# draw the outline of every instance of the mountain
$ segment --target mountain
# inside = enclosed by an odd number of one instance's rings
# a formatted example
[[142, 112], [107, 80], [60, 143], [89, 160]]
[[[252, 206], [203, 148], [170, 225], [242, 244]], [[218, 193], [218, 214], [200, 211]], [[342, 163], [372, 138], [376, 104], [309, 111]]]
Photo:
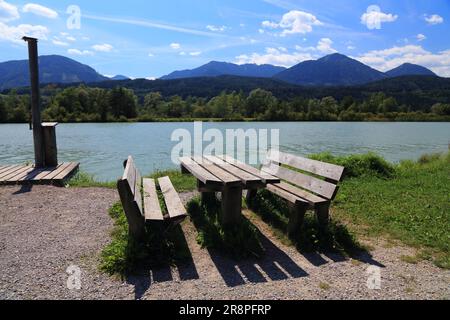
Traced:
[[130, 80], [130, 78], [126, 76], [122, 75], [117, 75], [115, 76], [110, 78], [110, 80], [120, 81], [121, 80]]
[[[59, 83], [96, 82], [109, 79], [96, 72], [93, 68], [63, 56], [53, 55], [39, 56], [39, 76], [41, 84], [50, 83]], [[0, 63], [0, 90], [25, 86], [29, 86], [29, 69], [28, 60], [19, 60]]]
[[358, 61], [337, 53], [329, 55], [317, 60], [305, 61], [286, 70], [276, 75], [275, 78], [281, 80], [294, 84], [312, 86], [322, 86], [357, 85], [367, 83], [387, 78], [385, 74], [370, 67]]
[[168, 75], [161, 77], [162, 80], [167, 80], [187, 78], [198, 77], [215, 77], [223, 75], [264, 78], [270, 78], [287, 68], [270, 65], [265, 65], [247, 64], [239, 65], [231, 63], [212, 61], [198, 68], [190, 70], [176, 71]]
[[416, 75], [433, 76], [437, 76], [435, 73], [428, 69], [419, 65], [417, 65], [409, 63], [404, 63], [398, 67], [391, 70], [385, 73], [388, 77], [396, 77], [403, 76]]

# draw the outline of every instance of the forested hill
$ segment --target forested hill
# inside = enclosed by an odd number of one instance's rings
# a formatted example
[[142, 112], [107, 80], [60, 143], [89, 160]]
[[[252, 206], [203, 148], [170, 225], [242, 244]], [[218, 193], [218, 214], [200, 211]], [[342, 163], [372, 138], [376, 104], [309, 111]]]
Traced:
[[[298, 97], [307, 98], [319, 98], [331, 96], [338, 100], [348, 96], [358, 100], [363, 100], [373, 93], [382, 92], [386, 95], [394, 97], [400, 105], [404, 104], [411, 106], [415, 110], [421, 110], [425, 107], [437, 103], [450, 103], [450, 79], [430, 76], [409, 76], [387, 79], [363, 85], [357, 86], [323, 87], [298, 86], [278, 80], [263, 78], [254, 78], [230, 76], [221, 76], [213, 78], [195, 78], [168, 80], [148, 80], [142, 79], [118, 81], [107, 81], [99, 83], [94, 83], [88, 86], [100, 88], [111, 89], [119, 86], [132, 89], [137, 96], [141, 97], [150, 92], [159, 92], [166, 97], [177, 95], [183, 98], [191, 97], [212, 98], [223, 92], [242, 92], [247, 95], [253, 90], [259, 88], [269, 91], [280, 100], [290, 100]], [[50, 88], [64, 88], [70, 85], [57, 85]], [[18, 92], [27, 93], [27, 89], [22, 88]]]

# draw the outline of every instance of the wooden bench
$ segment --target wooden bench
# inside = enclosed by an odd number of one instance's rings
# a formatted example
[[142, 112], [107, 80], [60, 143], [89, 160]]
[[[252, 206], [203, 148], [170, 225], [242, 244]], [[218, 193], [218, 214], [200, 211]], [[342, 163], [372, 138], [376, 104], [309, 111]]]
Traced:
[[157, 192], [157, 187], [154, 179], [142, 179], [139, 171], [136, 167], [133, 159], [131, 156], [124, 163], [125, 170], [122, 178], [118, 180], [117, 185], [120, 197], [129, 226], [129, 232], [132, 237], [139, 240], [143, 238], [145, 234], [145, 226], [146, 222], [172, 226], [182, 222], [187, 216], [186, 211], [177, 193], [168, 177], [163, 177], [158, 179], [159, 187], [163, 195], [168, 214], [164, 215], [161, 209]]
[[[327, 224], [329, 220], [329, 211], [331, 202], [335, 197], [338, 191], [338, 182], [342, 179], [344, 171], [344, 167], [309, 159], [288, 154], [273, 150], [269, 150], [267, 164], [262, 167], [262, 171], [282, 179], [281, 183], [267, 184], [267, 190], [276, 195], [288, 201], [290, 210], [290, 214], [288, 226], [288, 234], [291, 236], [296, 235], [303, 222], [305, 214], [307, 210], [315, 210], [318, 219], [321, 224]], [[254, 193], [249, 195], [251, 202], [251, 197], [254, 197]]]

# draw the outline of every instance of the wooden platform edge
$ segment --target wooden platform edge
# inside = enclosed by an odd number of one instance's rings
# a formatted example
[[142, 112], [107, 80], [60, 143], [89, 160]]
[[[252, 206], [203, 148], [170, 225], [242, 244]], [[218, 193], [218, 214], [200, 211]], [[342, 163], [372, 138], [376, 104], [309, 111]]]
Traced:
[[[63, 163], [53, 169], [49, 168], [36, 169], [28, 174], [30, 178], [28, 179], [22, 175], [18, 174], [18, 178], [16, 181], [13, 177], [7, 181], [0, 181], [0, 186], [27, 185], [53, 185], [63, 187], [66, 181], [75, 175], [79, 169], [80, 163], [74, 162], [69, 162], [67, 163]], [[38, 174], [47, 170], [50, 172], [43, 177], [38, 179], [34, 179]], [[47, 178], [47, 176], [51, 176], [53, 178]], [[63, 165], [64, 169], [60, 170]], [[25, 164], [23, 167], [26, 168]], [[33, 174], [36, 172], [37, 174]]]

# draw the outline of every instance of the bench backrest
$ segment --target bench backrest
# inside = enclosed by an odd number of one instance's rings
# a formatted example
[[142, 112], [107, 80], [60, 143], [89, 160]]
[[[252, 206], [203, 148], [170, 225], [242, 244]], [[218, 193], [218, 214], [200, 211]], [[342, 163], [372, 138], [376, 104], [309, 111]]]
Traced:
[[[279, 178], [306, 190], [316, 194], [324, 198], [332, 200], [336, 195], [338, 188], [337, 184], [342, 178], [344, 171], [344, 167], [293, 155], [273, 150], [270, 150], [268, 154], [268, 164], [263, 167], [262, 170]], [[285, 167], [286, 166], [299, 170], [295, 171]]]
[[127, 193], [126, 198], [133, 201], [135, 205], [140, 212], [143, 217], [144, 215], [142, 200], [142, 179], [141, 175], [135, 164], [133, 159], [130, 155], [127, 160], [124, 164], [125, 168], [123, 176], [121, 180], [119, 180], [120, 187], [119, 188], [119, 193]]

